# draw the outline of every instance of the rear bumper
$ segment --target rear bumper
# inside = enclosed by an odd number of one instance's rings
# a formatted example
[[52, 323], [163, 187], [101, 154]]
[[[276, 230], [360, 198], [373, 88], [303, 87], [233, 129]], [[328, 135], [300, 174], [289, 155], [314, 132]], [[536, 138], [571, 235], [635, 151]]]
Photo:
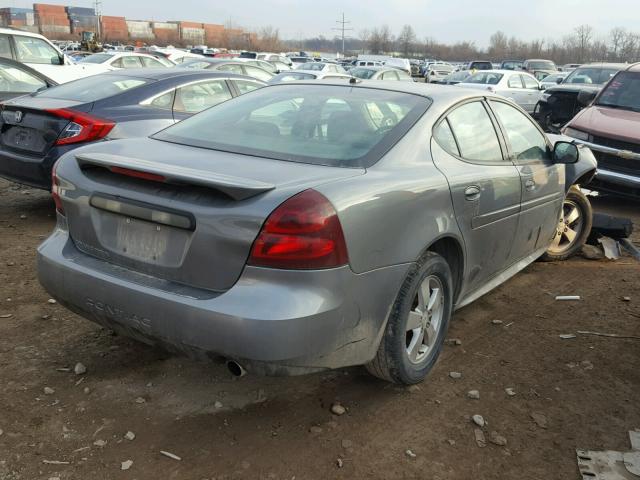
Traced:
[[73, 145], [62, 147], [53, 147], [44, 157], [40, 157], [21, 154], [0, 148], [0, 177], [19, 183], [46, 190], [51, 190], [51, 171], [54, 164], [60, 156], [67, 152], [76, 148], [81, 145]]
[[59, 228], [38, 248], [38, 273], [40, 282], [53, 297], [73, 311], [101, 325], [150, 344], [156, 344], [199, 358], [222, 356], [236, 360], [251, 370], [268, 374], [295, 374], [366, 363], [375, 355], [388, 313], [409, 267], [405, 265], [390, 267], [360, 275], [353, 273], [349, 267], [323, 271], [284, 271], [247, 267], [238, 281], [230, 290], [220, 294], [194, 290], [141, 275], [96, 259], [78, 251], [64, 228]]

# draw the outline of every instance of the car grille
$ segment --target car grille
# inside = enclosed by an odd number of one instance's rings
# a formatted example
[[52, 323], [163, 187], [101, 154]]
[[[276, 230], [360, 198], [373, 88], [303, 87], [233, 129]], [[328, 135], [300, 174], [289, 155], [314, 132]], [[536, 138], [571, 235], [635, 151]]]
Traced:
[[[615, 172], [640, 176], [640, 162], [632, 159], [625, 159], [611, 154], [595, 151], [594, 154], [598, 162], [598, 167]], [[620, 141], [603, 137], [594, 137], [592, 143], [599, 145], [617, 149], [630, 151], [640, 153], [640, 144], [636, 144], [628, 142]]]
[[580, 107], [577, 101], [578, 96], [577, 93], [567, 92], [553, 92], [547, 102], [552, 111], [552, 123], [565, 123], [572, 119], [580, 109]]

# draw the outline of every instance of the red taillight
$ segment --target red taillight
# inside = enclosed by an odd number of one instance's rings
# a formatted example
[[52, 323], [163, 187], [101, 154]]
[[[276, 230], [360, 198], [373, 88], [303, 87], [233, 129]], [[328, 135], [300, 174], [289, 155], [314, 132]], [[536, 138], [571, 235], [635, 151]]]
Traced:
[[65, 109], [49, 109], [47, 112], [58, 117], [66, 119], [70, 122], [60, 134], [55, 145], [62, 145], [99, 140], [107, 136], [114, 127], [116, 123], [81, 112]]
[[166, 182], [166, 177], [157, 174], [136, 170], [120, 167], [116, 167], [114, 166], [109, 168], [113, 173], [115, 173], [127, 176], [141, 179], [150, 181], [161, 182]]
[[52, 172], [52, 197], [55, 203], [56, 209], [59, 213], [64, 214], [63, 206], [60, 195], [60, 180], [57, 174], [57, 169], [58, 161], [53, 165]]
[[348, 263], [348, 256], [343, 231], [335, 209], [325, 196], [314, 190], [307, 190], [290, 198], [271, 213], [254, 243], [248, 263], [249, 265], [284, 269], [322, 269], [339, 267]]

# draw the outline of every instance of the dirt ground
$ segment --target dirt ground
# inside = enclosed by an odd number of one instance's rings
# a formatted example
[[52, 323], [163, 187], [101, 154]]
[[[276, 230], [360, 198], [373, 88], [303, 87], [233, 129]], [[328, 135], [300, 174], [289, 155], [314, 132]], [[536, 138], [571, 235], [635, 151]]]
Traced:
[[[448, 338], [462, 341], [448, 345], [434, 371], [423, 385], [408, 389], [385, 384], [358, 368], [294, 378], [231, 377], [224, 365], [200, 363], [172, 356], [105, 331], [48, 300], [36, 277], [34, 250], [54, 226], [54, 207], [47, 194], [0, 181], [0, 480], [99, 479], [398, 479], [578, 479], [575, 448], [628, 450], [627, 431], [640, 426], [640, 340], [578, 335], [576, 339], [562, 339], [558, 336], [584, 330], [640, 336], [640, 264], [627, 257], [614, 262], [575, 258], [565, 263], [536, 263], [496, 290], [456, 314]], [[633, 217], [640, 229], [640, 204], [612, 198], [594, 199], [597, 209]], [[485, 417], [486, 448], [476, 445], [471, 417], [476, 413]], [[334, 401], [346, 406], [347, 414], [335, 417], [329, 410]], [[558, 302], [555, 295], [581, 295], [581, 302]], [[507, 439], [506, 447], [490, 443], [491, 431]], [[85, 375], [76, 375], [72, 370], [78, 361], [87, 367]], [[468, 399], [468, 390], [479, 390], [480, 399]], [[162, 450], [182, 457], [180, 461], [161, 455]], [[449, 377], [451, 371], [463, 373], [460, 380]], [[120, 469], [127, 459], [133, 462], [127, 471]], [[136, 435], [132, 441], [123, 437], [129, 431]], [[505, 388], [514, 388], [515, 396], [506, 395]], [[633, 239], [640, 246], [638, 232]]]

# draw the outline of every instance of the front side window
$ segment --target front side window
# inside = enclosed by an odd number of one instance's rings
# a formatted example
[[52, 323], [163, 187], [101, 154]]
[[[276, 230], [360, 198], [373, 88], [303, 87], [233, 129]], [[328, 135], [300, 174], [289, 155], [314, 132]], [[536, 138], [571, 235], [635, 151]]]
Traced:
[[493, 110], [503, 126], [513, 153], [516, 159], [522, 161], [536, 160], [545, 161], [549, 159], [547, 144], [543, 135], [533, 124], [528, 117], [513, 107], [501, 102], [491, 101], [491, 106]]
[[466, 159], [474, 161], [482, 161], [491, 162], [502, 161], [503, 159], [496, 131], [486, 110], [482, 103], [478, 102], [474, 102], [463, 105], [449, 114], [447, 118], [457, 141], [461, 156]]
[[7, 35], [2, 34], [1, 36], [0, 34], [0, 57], [12, 59], [13, 57], [11, 49], [9, 36]]
[[247, 75], [252, 77], [266, 82], [270, 80], [273, 76], [273, 74], [262, 69], [258, 67], [248, 66], [244, 66], [245, 71]]
[[241, 96], [210, 109], [154, 135], [156, 139], [204, 148], [295, 162], [344, 167], [368, 167], [378, 161], [411, 127], [421, 117], [432, 102], [427, 98], [411, 94], [364, 88], [341, 87], [324, 84], [312, 85], [282, 85], [256, 91], [249, 95]]
[[241, 95], [245, 94], [257, 89], [262, 88], [263, 85], [258, 83], [244, 80], [237, 80], [233, 79], [235, 80], [231, 80], [235, 85]]
[[188, 85], [177, 89], [174, 104], [174, 111], [185, 113], [194, 114], [230, 99], [232, 96], [224, 80], [217, 80]]
[[522, 79], [526, 89], [530, 89], [537, 90], [539, 89], [539, 85], [537, 81], [533, 78], [527, 75], [522, 75]]
[[60, 64], [60, 57], [58, 52], [47, 42], [39, 38], [21, 36], [21, 35], [14, 36], [17, 56], [17, 60], [24, 63], [58, 65]]

